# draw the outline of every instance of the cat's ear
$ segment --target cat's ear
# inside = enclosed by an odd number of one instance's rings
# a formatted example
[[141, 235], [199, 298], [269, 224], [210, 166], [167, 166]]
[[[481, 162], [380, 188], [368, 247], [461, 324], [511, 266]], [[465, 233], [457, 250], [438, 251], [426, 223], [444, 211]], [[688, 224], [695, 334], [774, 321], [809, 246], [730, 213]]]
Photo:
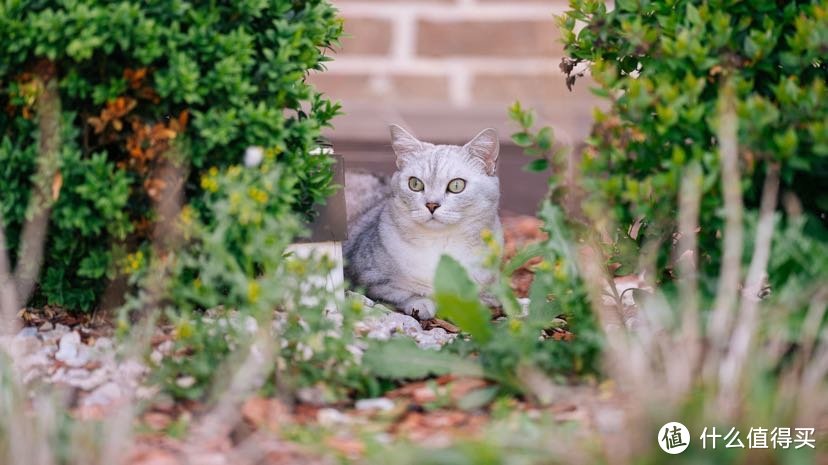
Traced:
[[481, 162], [486, 172], [489, 176], [493, 176], [496, 171], [496, 166], [499, 153], [499, 142], [497, 133], [495, 129], [489, 128], [482, 131], [463, 147], [471, 157]]
[[390, 127], [392, 146], [397, 158], [397, 164], [398, 168], [401, 168], [407, 158], [414, 156], [424, 148], [424, 144], [415, 137], [398, 125], [392, 124]]

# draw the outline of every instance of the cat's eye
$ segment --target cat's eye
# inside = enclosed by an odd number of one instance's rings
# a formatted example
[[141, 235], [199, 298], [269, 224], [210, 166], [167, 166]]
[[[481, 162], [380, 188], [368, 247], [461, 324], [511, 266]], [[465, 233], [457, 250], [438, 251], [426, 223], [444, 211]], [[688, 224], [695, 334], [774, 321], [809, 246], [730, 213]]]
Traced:
[[465, 188], [466, 184], [465, 180], [459, 178], [455, 178], [449, 182], [448, 187], [447, 185], [447, 190], [452, 193], [458, 193], [462, 192]]
[[415, 177], [410, 177], [408, 181], [408, 185], [411, 190], [417, 192], [423, 191], [424, 189], [424, 183], [419, 179]]

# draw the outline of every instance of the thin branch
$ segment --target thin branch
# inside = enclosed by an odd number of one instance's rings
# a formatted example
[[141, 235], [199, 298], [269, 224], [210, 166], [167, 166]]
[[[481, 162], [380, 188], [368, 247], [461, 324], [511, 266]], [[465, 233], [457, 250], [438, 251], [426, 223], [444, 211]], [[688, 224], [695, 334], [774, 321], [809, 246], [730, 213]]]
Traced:
[[779, 167], [775, 164], [770, 164], [764, 185], [754, 250], [742, 295], [736, 327], [730, 340], [730, 350], [721, 365], [719, 377], [722, 389], [722, 406], [727, 408], [731, 416], [737, 403], [739, 386], [756, 333], [759, 327], [758, 305], [760, 300], [758, 293], [765, 278], [774, 229], [774, 215], [777, 203], [779, 184]]
[[675, 260], [679, 270], [680, 278], [678, 282], [680, 301], [680, 312], [682, 320], [680, 335], [683, 355], [686, 359], [684, 365], [686, 377], [683, 381], [683, 386], [688, 389], [702, 352], [700, 331], [701, 332], [698, 297], [698, 247], [697, 236], [700, 207], [702, 174], [699, 164], [693, 164], [688, 169], [679, 194], [679, 238], [676, 250], [678, 254]]
[[738, 118], [736, 113], [734, 91], [730, 81], [726, 81], [721, 88], [719, 125], [717, 134], [721, 164], [721, 177], [724, 202], [725, 225], [724, 234], [724, 247], [718, 288], [709, 331], [712, 345], [711, 356], [707, 361], [706, 375], [711, 378], [716, 376], [716, 367], [729, 337], [733, 319], [734, 310], [737, 303], [743, 245], [743, 210], [741, 185], [738, 164]]

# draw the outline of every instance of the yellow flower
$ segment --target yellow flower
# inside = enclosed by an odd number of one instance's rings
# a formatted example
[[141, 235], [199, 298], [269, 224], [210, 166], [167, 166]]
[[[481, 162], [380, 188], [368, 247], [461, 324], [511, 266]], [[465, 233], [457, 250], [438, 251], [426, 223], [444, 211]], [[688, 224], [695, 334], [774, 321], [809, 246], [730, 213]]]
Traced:
[[307, 270], [305, 264], [302, 260], [296, 259], [290, 259], [286, 261], [288, 271], [292, 274], [301, 276], [306, 274]]
[[180, 220], [183, 225], [188, 226], [192, 223], [194, 211], [190, 205], [185, 205], [182, 209], [179, 214]]
[[264, 204], [268, 199], [267, 193], [262, 190], [252, 186], [248, 190], [248, 196], [252, 199], [261, 204]]
[[562, 260], [557, 260], [555, 264], [554, 271], [554, 275], [556, 279], [560, 280], [564, 280], [568, 278], [568, 274]]
[[265, 159], [269, 161], [273, 161], [282, 151], [282, 149], [278, 147], [272, 147], [265, 150]]
[[214, 192], [214, 193], [218, 191], [218, 183], [214, 176], [207, 175], [206, 176], [202, 176], [200, 184], [202, 188], [210, 192]]
[[487, 243], [493, 240], [493, 234], [491, 230], [487, 228], [486, 228], [482, 230], [480, 234], [482, 239]]
[[547, 260], [543, 260], [536, 265], [535, 264], [535, 269], [539, 271], [548, 271], [552, 269], [552, 267], [548, 261]]
[[490, 229], [484, 229], [481, 233], [481, 237], [484, 242], [488, 248], [490, 253], [496, 257], [500, 256], [501, 252], [500, 244], [498, 243], [494, 234]]
[[249, 281], [247, 288], [247, 295], [248, 299], [251, 303], [255, 303], [259, 299], [261, 292], [261, 287], [257, 281]]
[[188, 319], [183, 319], [178, 322], [175, 328], [173, 334], [174, 338], [181, 340], [182, 339], [188, 339], [192, 337], [194, 332], [194, 329], [191, 323]]
[[142, 266], [144, 262], [144, 256], [143, 252], [139, 250], [140, 251], [127, 255], [125, 259], [125, 273], [133, 273], [139, 270]]
[[238, 207], [242, 199], [241, 195], [239, 192], [235, 191], [230, 194], [230, 204], [232, 209], [234, 209]]

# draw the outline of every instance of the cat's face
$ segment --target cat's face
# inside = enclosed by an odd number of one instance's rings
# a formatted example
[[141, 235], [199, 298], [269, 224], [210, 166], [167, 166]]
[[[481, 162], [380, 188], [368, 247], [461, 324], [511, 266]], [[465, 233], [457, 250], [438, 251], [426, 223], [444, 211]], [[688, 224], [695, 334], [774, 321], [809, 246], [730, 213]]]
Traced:
[[499, 183], [495, 170], [499, 147], [497, 136], [494, 130], [486, 129], [465, 146], [435, 145], [421, 142], [398, 126], [391, 126], [392, 144], [397, 157], [398, 170], [392, 178], [392, 188], [396, 213], [404, 219], [430, 229], [439, 229], [490, 216], [497, 211], [499, 199]]

